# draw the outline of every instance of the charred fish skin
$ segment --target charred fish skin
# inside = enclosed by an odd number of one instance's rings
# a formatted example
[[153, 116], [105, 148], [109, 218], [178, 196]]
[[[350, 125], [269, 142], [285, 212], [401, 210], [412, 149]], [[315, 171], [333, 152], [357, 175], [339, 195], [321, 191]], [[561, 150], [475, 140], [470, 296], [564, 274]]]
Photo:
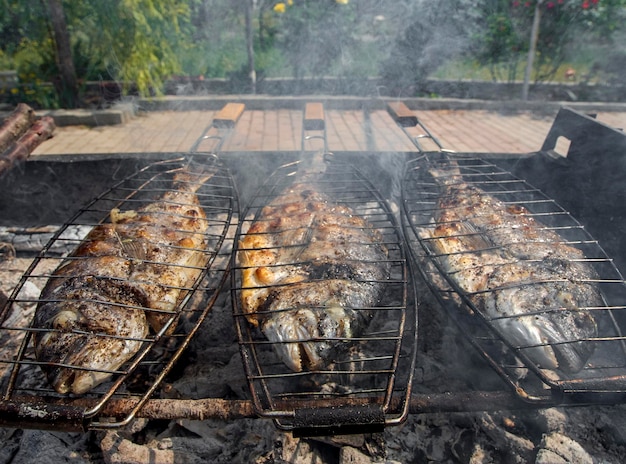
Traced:
[[587, 341], [597, 336], [597, 325], [589, 309], [605, 306], [596, 283], [597, 275], [580, 250], [566, 243], [559, 234], [537, 221], [525, 207], [505, 203], [477, 187], [463, 181], [456, 166], [443, 169], [433, 169], [430, 174], [443, 186], [434, 219], [435, 227], [429, 231], [429, 240], [440, 258], [447, 273], [500, 333], [540, 368], [562, 371], [567, 374], [574, 374], [583, 368], [594, 351], [594, 344]]
[[175, 327], [166, 325], [180, 302], [201, 273], [207, 258], [205, 232], [209, 224], [195, 192], [214, 173], [210, 172], [196, 173], [183, 170], [174, 175], [172, 187], [156, 201], [136, 210], [111, 210], [111, 222], [97, 225], [73, 252], [55, 270], [43, 289], [33, 322], [33, 339], [36, 357], [53, 388], [59, 393], [84, 394], [105, 381], [138, 352], [150, 331], [171, 333]]
[[[45, 288], [34, 318], [34, 327], [47, 330], [43, 332], [33, 332], [35, 352], [38, 361], [47, 363], [42, 367], [50, 383], [58, 393], [65, 394], [69, 393], [80, 394], [88, 392], [111, 376], [110, 371], [115, 371], [141, 348], [142, 340], [148, 333], [148, 326], [142, 306], [146, 305], [145, 296], [134, 288], [109, 278], [104, 279], [93, 276], [79, 276]], [[73, 369], [66, 366], [82, 367], [90, 370]]]
[[390, 277], [387, 251], [378, 232], [365, 220], [348, 207], [334, 202], [322, 193], [316, 176], [310, 174], [295, 182], [264, 207], [240, 243], [237, 257], [242, 270], [241, 304], [248, 321], [261, 329], [285, 364], [293, 371], [320, 370], [328, 365], [347, 339], [358, 336], [367, 326], [373, 314], [372, 307], [380, 300], [383, 282]]

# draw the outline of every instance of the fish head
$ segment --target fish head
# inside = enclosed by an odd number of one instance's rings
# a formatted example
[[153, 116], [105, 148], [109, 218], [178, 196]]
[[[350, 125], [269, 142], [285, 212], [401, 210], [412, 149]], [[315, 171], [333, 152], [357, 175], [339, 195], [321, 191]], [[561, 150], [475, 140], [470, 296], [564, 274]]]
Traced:
[[305, 370], [320, 370], [330, 363], [335, 352], [341, 343], [340, 339], [352, 336], [351, 321], [346, 309], [340, 306], [332, 307], [322, 308], [302, 308], [275, 312], [262, 323], [262, 331], [273, 346], [280, 359], [293, 371], [298, 372]]
[[507, 338], [514, 345], [539, 367], [545, 369], [557, 369], [565, 373], [574, 374], [583, 368], [594, 351], [596, 345], [589, 340], [597, 336], [597, 328], [595, 320], [587, 308], [601, 305], [602, 301], [598, 292], [593, 286], [570, 282], [549, 282], [541, 284], [522, 286], [508, 290], [500, 291], [497, 300], [503, 305], [515, 306], [517, 313], [493, 321], [496, 326]]
[[103, 335], [50, 331], [38, 337], [35, 342], [37, 359], [47, 363], [42, 367], [50, 384], [59, 394], [83, 394], [109, 379], [115, 371], [137, 351], [141, 345], [141, 341], [120, 339]]
[[559, 366], [559, 362], [553, 349], [545, 335], [553, 330], [551, 326], [535, 316], [515, 316], [513, 317], [492, 321], [495, 326], [501, 333], [505, 334], [508, 341], [523, 353], [535, 364], [539, 367], [545, 369], [557, 369]]
[[33, 333], [35, 354], [49, 382], [58, 393], [65, 394], [69, 393], [80, 394], [85, 393], [108, 379], [127, 361], [138, 351], [149, 329], [144, 311], [136, 307], [141, 301], [130, 291], [125, 291], [129, 296], [123, 299], [119, 296], [124, 289], [111, 283], [105, 294], [94, 282], [87, 279], [75, 279], [49, 292], [44, 289], [42, 302], [36, 309], [33, 326], [37, 328]]
[[[597, 329], [595, 321], [588, 311], [582, 310], [573, 310], [563, 308], [559, 310], [536, 317], [535, 326], [540, 333], [544, 343], [548, 343], [553, 352], [557, 362], [558, 369], [566, 373], [572, 374], [580, 371], [585, 365], [595, 349], [595, 344], [589, 340], [597, 336]], [[548, 348], [548, 344], [544, 348]]]

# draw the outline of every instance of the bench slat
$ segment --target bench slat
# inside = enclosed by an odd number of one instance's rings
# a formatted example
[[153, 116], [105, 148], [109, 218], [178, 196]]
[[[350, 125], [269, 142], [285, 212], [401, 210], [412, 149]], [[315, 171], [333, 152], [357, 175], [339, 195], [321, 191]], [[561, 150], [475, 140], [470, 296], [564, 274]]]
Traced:
[[218, 113], [213, 120], [213, 125], [218, 128], [233, 128], [239, 120], [245, 109], [245, 104], [241, 103], [228, 103]]
[[323, 104], [321, 103], [307, 103], [305, 108], [304, 125], [304, 130], [324, 130], [325, 126], [325, 120]]
[[387, 105], [388, 111], [395, 121], [399, 124], [404, 127], [415, 127], [418, 123], [418, 119], [416, 115], [402, 102], [388, 102]]

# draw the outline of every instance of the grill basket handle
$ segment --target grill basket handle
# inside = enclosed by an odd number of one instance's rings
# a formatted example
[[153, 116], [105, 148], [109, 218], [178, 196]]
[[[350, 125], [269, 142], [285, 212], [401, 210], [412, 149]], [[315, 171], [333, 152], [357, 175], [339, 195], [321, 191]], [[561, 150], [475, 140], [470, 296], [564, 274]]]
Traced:
[[345, 406], [318, 408], [296, 408], [293, 423], [293, 436], [298, 437], [324, 436], [383, 432], [385, 425], [385, 415], [382, 406], [375, 404], [360, 406]]

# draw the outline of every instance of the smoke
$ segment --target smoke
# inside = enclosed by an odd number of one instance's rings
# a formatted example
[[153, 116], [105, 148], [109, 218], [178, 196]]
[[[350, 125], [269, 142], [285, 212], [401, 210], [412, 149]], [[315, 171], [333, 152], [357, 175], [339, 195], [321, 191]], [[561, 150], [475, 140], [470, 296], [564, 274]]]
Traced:
[[616, 85], [623, 85], [624, 81], [623, 77], [626, 73], [626, 30], [621, 30], [615, 33], [614, 43], [609, 51], [604, 53], [600, 53], [599, 56], [592, 66], [589, 77], [594, 77], [597, 75], [608, 83]]
[[381, 75], [385, 80], [396, 84], [396, 96], [406, 95], [407, 88], [418, 85], [447, 61], [463, 54], [468, 49], [471, 37], [477, 26], [476, 17], [478, 13], [474, 2], [463, 0], [442, 0], [438, 2], [430, 2], [422, 0], [416, 2], [403, 2], [406, 15], [402, 18], [393, 18], [401, 26], [389, 50], [389, 57], [381, 67]]

